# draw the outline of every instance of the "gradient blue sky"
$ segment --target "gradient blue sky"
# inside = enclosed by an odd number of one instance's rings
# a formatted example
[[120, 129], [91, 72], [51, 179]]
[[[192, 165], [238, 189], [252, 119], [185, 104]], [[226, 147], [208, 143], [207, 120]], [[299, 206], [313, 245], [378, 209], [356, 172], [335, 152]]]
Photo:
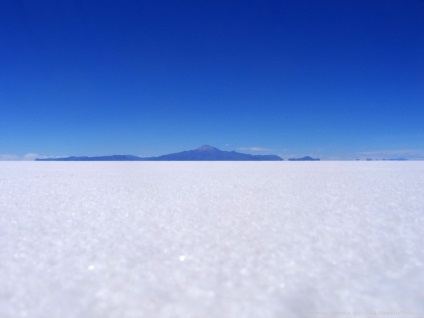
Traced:
[[207, 143], [225, 150], [237, 150], [253, 153], [276, 153], [284, 157], [310, 155], [330, 159], [407, 157], [424, 160], [424, 1], [359, 0], [285, 1], [176, 0], [172, 1], [2, 0], [0, 4], [0, 158], [23, 158], [28, 152], [46, 156], [129, 154], [149, 156], [191, 149]]

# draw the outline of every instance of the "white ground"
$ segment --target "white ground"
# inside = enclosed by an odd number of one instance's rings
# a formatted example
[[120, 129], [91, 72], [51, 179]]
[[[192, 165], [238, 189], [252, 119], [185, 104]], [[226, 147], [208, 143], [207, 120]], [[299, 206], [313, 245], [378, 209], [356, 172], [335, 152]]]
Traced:
[[221, 317], [347, 317], [333, 312], [363, 312], [388, 311], [419, 312], [424, 316], [424, 162], [198, 162], [74, 163], [52, 162], [0, 162], [0, 318], [29, 317], [33, 318], [56, 317]]

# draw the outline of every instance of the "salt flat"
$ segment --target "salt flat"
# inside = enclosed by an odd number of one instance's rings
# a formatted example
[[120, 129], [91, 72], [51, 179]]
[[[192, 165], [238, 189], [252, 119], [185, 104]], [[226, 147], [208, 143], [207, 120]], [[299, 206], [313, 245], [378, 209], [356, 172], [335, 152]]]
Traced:
[[0, 317], [262, 317], [323, 317], [335, 311], [351, 312], [384, 311], [424, 312], [424, 162], [81, 162], [0, 162]]

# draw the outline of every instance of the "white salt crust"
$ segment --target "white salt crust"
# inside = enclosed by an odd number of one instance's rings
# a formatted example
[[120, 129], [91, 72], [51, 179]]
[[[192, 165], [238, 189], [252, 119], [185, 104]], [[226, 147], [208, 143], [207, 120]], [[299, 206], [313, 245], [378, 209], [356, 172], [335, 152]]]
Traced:
[[171, 317], [322, 317], [332, 312], [400, 311], [424, 313], [424, 162], [0, 162], [0, 318], [89, 317]]

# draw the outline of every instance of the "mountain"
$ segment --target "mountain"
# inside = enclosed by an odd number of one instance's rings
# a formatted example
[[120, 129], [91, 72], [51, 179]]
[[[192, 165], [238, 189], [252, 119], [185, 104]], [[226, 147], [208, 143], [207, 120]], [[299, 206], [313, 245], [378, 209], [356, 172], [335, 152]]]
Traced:
[[193, 150], [192, 150], [169, 154], [156, 157], [141, 157], [126, 155], [100, 156], [96, 157], [88, 157], [84, 156], [80, 157], [52, 158], [40, 159], [36, 159], [36, 161], [282, 161], [283, 159], [275, 155], [254, 155], [241, 153], [233, 151], [223, 151], [209, 145], [205, 145]]
[[194, 150], [192, 150], [175, 153], [164, 155], [157, 157], [147, 158], [144, 160], [153, 161], [279, 161], [284, 160], [276, 155], [255, 155], [240, 153], [233, 151], [222, 151], [209, 145], [205, 145], [201, 147]]
[[313, 158], [309, 156], [304, 156], [306, 157], [298, 158], [293, 158], [287, 159], [290, 161], [320, 161], [320, 159], [318, 158]]
[[143, 160], [143, 158], [135, 156], [129, 155], [112, 155], [110, 156], [101, 156], [91, 157], [83, 156], [77, 157], [79, 156], [74, 156], [62, 158], [47, 158], [41, 159], [37, 158], [36, 161], [138, 161]]

